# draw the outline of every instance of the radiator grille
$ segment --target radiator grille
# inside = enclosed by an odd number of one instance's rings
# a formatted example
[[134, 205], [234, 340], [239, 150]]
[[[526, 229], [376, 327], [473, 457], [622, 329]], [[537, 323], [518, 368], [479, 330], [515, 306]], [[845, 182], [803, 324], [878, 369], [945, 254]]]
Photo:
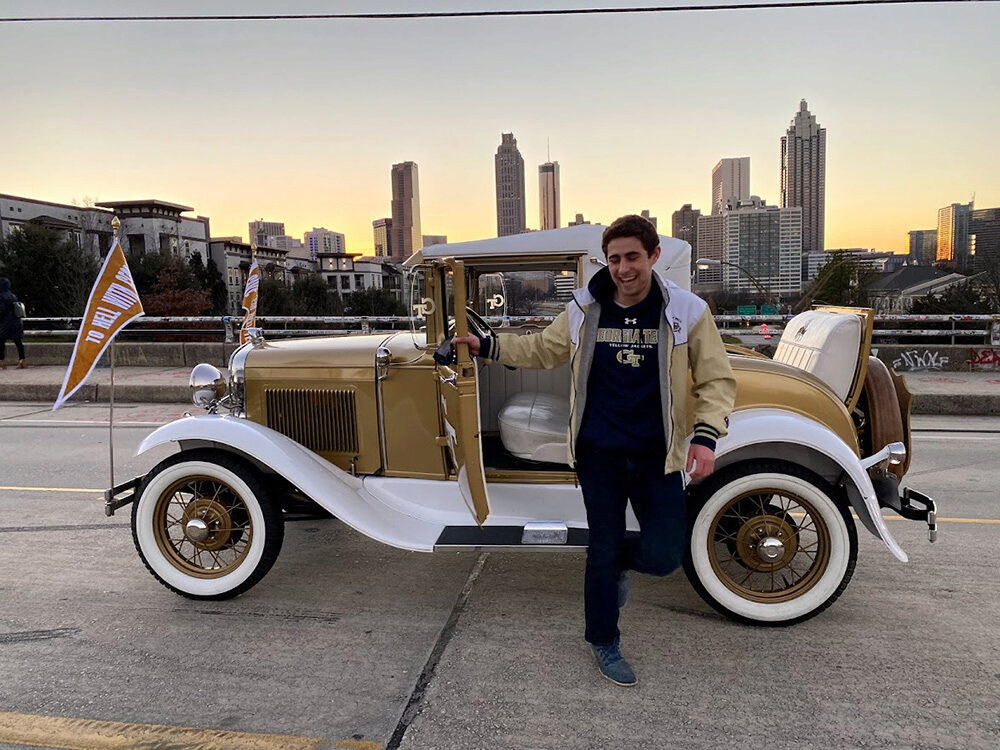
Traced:
[[285, 435], [315, 452], [358, 453], [357, 415], [354, 390], [309, 390], [273, 388], [265, 390], [265, 401], [268, 427]]

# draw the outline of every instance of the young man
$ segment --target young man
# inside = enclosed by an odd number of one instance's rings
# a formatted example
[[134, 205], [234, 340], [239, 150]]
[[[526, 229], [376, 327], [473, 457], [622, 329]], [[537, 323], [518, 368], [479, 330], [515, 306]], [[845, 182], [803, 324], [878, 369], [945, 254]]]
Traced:
[[[499, 334], [489, 338], [466, 337], [455, 339], [469, 344], [471, 354], [515, 367], [554, 368], [571, 361], [572, 379], [568, 459], [577, 471], [587, 512], [589, 535], [585, 580], [585, 639], [591, 644], [601, 673], [618, 685], [635, 685], [636, 675], [621, 653], [618, 617], [630, 589], [628, 570], [659, 576], [667, 575], [682, 564], [686, 539], [685, 492], [682, 470], [701, 481], [713, 471], [716, 440], [725, 434], [735, 395], [735, 383], [720, 335], [704, 300], [660, 277], [652, 269], [660, 255], [659, 238], [650, 221], [631, 214], [617, 219], [605, 230], [601, 243], [608, 265], [595, 274], [586, 288], [577, 290], [567, 308], [539, 335]], [[626, 535], [626, 507], [629, 499], [641, 527], [639, 535]], [[694, 397], [694, 432], [686, 449], [688, 399]], [[689, 394], [687, 372], [694, 378]]]

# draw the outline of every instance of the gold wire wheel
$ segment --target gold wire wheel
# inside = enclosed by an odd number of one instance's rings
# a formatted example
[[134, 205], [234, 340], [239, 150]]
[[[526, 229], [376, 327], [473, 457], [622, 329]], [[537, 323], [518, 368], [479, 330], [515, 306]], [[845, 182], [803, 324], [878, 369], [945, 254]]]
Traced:
[[830, 555], [830, 533], [825, 519], [807, 499], [784, 490], [762, 489], [745, 493], [730, 500], [718, 511], [711, 524], [708, 537], [709, 557], [713, 571], [722, 583], [733, 592], [750, 601], [773, 604], [791, 600], [804, 594], [820, 580], [828, 567]]
[[167, 487], [158, 497], [153, 512], [153, 531], [158, 548], [169, 562], [184, 573], [198, 578], [217, 578], [226, 575], [240, 566], [251, 547], [253, 528], [250, 512], [244, 499], [230, 486], [213, 477], [195, 476], [181, 479]]

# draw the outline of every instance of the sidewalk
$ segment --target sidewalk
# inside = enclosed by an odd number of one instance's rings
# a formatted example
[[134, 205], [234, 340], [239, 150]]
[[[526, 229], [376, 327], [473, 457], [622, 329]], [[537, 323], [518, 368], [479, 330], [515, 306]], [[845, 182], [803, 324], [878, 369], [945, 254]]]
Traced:
[[[1000, 415], [1000, 372], [942, 372], [905, 373], [906, 383], [914, 396], [913, 414], [968, 415]], [[188, 380], [191, 367], [117, 367], [115, 371], [115, 399], [124, 403], [190, 403]], [[65, 374], [63, 366], [38, 366], [23, 370], [9, 369], [0, 372], [0, 401], [54, 402]], [[107, 402], [109, 397], [109, 368], [97, 368], [74, 396], [73, 401]]]

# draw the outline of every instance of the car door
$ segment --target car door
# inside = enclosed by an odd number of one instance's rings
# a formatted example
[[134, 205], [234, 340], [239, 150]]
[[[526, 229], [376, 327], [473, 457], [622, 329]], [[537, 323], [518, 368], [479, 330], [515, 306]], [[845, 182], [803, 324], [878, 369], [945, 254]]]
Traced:
[[[456, 346], [456, 360], [452, 365], [435, 364], [445, 433], [445, 447], [456, 471], [460, 492], [477, 524], [482, 525], [490, 513], [482, 451], [477, 367], [470, 355], [468, 345], [461, 343]], [[469, 333], [468, 320], [466, 312], [467, 296], [464, 262], [449, 258], [441, 260], [440, 267], [445, 276], [442, 293], [445, 303], [442, 307], [444, 314], [453, 313], [455, 336], [464, 336]], [[450, 301], [447, 293], [449, 285], [452, 292]], [[442, 327], [447, 332], [447, 319]]]

